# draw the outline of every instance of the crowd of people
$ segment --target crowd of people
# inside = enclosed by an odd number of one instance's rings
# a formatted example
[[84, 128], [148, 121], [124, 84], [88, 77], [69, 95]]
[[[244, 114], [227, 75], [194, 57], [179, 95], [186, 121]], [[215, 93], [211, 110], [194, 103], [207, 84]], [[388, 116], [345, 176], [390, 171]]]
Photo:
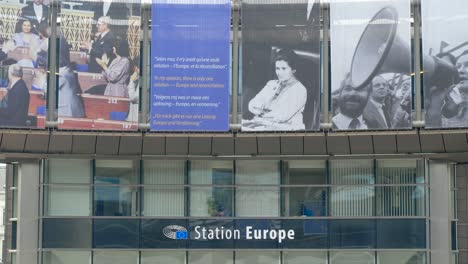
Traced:
[[397, 81], [390, 82], [383, 75], [378, 75], [373, 78], [371, 83], [367, 86], [355, 87], [353, 86], [349, 76], [343, 81], [339, 89], [333, 93], [332, 97], [333, 103], [333, 113], [332, 124], [334, 129], [346, 130], [365, 129], [406, 129], [411, 127], [412, 91], [411, 78], [408, 76], [400, 76]]

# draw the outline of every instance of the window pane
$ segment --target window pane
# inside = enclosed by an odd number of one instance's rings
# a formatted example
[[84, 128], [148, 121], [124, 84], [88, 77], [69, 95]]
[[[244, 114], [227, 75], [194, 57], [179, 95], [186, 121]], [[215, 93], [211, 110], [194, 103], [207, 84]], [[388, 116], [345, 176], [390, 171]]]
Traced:
[[185, 184], [185, 173], [186, 161], [178, 160], [152, 160], [150, 161], [144, 161], [144, 176], [143, 181], [145, 185], [152, 184]]
[[137, 214], [137, 210], [136, 206], [138, 197], [138, 187], [133, 187], [114, 185], [116, 186], [94, 186], [94, 215], [99, 216], [134, 216]]
[[92, 244], [91, 243], [92, 228], [91, 219], [60, 219], [43, 219], [43, 248], [91, 248]]
[[139, 241], [139, 220], [135, 219], [94, 219], [94, 247], [99, 248], [138, 248], [139, 246], [138, 239]]
[[89, 216], [91, 212], [90, 207], [90, 196], [91, 186], [44, 186], [44, 190], [46, 194], [45, 215], [52, 216]]
[[375, 262], [375, 257], [374, 252], [330, 252], [330, 264], [374, 264]]
[[190, 190], [190, 215], [192, 216], [207, 217], [205, 216], [222, 217], [226, 217], [233, 216], [233, 194], [234, 192], [232, 187], [191, 187]]
[[143, 207], [142, 214], [145, 216], [185, 216], [185, 187], [162, 186], [160, 187], [143, 187]]
[[418, 185], [416, 186], [382, 186], [376, 187], [377, 195], [376, 200], [377, 206], [376, 208], [378, 216], [425, 216], [425, 185]]
[[330, 162], [330, 178], [331, 184], [336, 185], [331, 188], [330, 199], [330, 216], [374, 216], [374, 186], [364, 186], [375, 184], [374, 175], [373, 160], [335, 160]]
[[311, 217], [316, 216], [327, 216], [327, 187], [286, 187], [282, 189], [283, 201], [284, 205], [283, 206], [283, 216], [307, 216]]
[[330, 248], [375, 248], [375, 221], [371, 220], [330, 220]]
[[236, 264], [279, 264], [280, 262], [280, 252], [274, 251], [237, 251], [236, 254]]
[[90, 264], [91, 262], [91, 251], [46, 251], [48, 252], [43, 252], [43, 264]]
[[236, 216], [249, 217], [261, 216], [266, 217], [274, 217], [279, 216], [280, 192], [280, 187], [236, 187]]
[[96, 160], [95, 162], [96, 166], [95, 171], [95, 184], [119, 184], [123, 185], [136, 184], [138, 183], [137, 176], [139, 175], [138, 170], [137, 162], [130, 160]]
[[[190, 216], [233, 216], [233, 211], [232, 205], [233, 199], [233, 189], [229, 187], [194, 187], [190, 189]], [[190, 184], [217, 185], [233, 185], [233, 161], [192, 161], [190, 164], [190, 171], [189, 176]]]
[[90, 165], [92, 164], [90, 160], [82, 159], [49, 159], [48, 162], [48, 183], [74, 183], [89, 184], [90, 182], [92, 170]]
[[195, 251], [193, 252], [189, 252], [189, 262], [187, 263], [194, 264], [233, 264], [233, 252], [218, 252], [214, 251], [210, 252], [204, 251]]
[[292, 219], [282, 220], [282, 229], [287, 230], [295, 230], [295, 235], [293, 240], [285, 239], [281, 244], [283, 248], [288, 249], [298, 249], [302, 248], [311, 249], [323, 249], [328, 248], [328, 220], [324, 219], [314, 219], [306, 218], [308, 219], [300, 220]]
[[[239, 187], [236, 191], [236, 216], [280, 216], [280, 192], [279, 187]], [[279, 161], [268, 161], [260, 160], [252, 161], [243, 160], [241, 161], [236, 161], [236, 184], [243, 185], [280, 185], [280, 178]]]
[[93, 257], [93, 264], [139, 264], [138, 257], [139, 259], [138, 252], [134, 251], [95, 251]]
[[153, 251], [155, 252], [149, 251], [142, 251], [141, 254], [141, 264], [185, 264], [186, 253], [183, 251]]
[[284, 253], [283, 251], [283, 264], [305, 264], [303, 263], [312, 264], [327, 264], [327, 253], [325, 252], [289, 252], [285, 251]]
[[423, 183], [425, 182], [424, 171], [424, 164], [423, 160], [409, 159], [393, 159], [391, 160], [377, 160], [377, 183], [384, 184], [410, 184]]
[[426, 219], [381, 219], [377, 221], [377, 247], [380, 248], [409, 249], [426, 249]]
[[390, 252], [379, 252], [377, 253], [378, 263], [381, 264], [393, 264], [397, 263], [420, 264], [425, 264], [426, 262], [426, 256], [425, 252], [404, 252], [392, 251]]
[[287, 164], [287, 172], [284, 176], [283, 183], [291, 185], [300, 184], [308, 184], [312, 185], [327, 184], [326, 165], [325, 161], [308, 161], [289, 161], [284, 163]]

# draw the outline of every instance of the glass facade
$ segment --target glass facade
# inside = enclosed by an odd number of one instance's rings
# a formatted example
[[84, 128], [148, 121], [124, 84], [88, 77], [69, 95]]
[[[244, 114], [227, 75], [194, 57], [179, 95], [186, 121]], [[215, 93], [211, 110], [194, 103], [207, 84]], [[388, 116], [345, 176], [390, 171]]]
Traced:
[[[394, 263], [400, 261], [425, 264], [429, 244], [427, 232], [428, 215], [425, 210], [428, 185], [424, 160], [332, 160], [324, 161], [278, 160], [50, 160], [45, 161], [46, 174], [42, 189], [44, 196], [44, 212], [41, 218], [42, 232], [43, 263], [59, 263], [69, 255], [78, 262], [92, 258], [94, 263], [301, 263], [306, 259], [310, 263], [375, 263]], [[249, 240], [245, 230], [249, 227], [260, 230], [295, 230], [295, 239], [273, 240], [265, 239]], [[212, 239], [208, 236], [197, 240], [201, 226], [211, 231], [216, 228], [232, 231], [232, 238]], [[173, 225], [187, 228], [188, 239], [166, 239], [164, 229]], [[74, 198], [52, 199], [61, 195], [66, 190], [71, 190]], [[63, 168], [64, 163], [71, 168], [75, 166], [75, 175], [70, 176]], [[70, 240], [70, 233], [76, 239]], [[241, 230], [236, 238], [236, 230]]]

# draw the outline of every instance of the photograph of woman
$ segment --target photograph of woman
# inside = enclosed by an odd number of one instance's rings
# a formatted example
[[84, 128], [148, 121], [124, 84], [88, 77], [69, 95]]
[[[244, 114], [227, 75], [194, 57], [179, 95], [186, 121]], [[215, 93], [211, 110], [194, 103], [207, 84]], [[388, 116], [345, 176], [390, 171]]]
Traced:
[[307, 90], [303, 84], [296, 78], [295, 74], [297, 70], [297, 56], [294, 51], [286, 49], [279, 50], [274, 58], [274, 68], [277, 79], [268, 81], [262, 90], [249, 102], [248, 107], [249, 111], [255, 116], [250, 120], [242, 120], [242, 129], [246, 131], [251, 130], [304, 130], [305, 126], [303, 120], [303, 113], [307, 97]]

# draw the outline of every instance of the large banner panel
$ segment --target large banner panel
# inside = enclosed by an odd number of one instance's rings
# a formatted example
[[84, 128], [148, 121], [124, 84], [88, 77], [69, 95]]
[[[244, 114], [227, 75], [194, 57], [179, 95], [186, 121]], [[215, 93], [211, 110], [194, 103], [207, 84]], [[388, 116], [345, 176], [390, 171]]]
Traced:
[[10, 1], [0, 0], [0, 84], [0, 127], [14, 127], [45, 128], [45, 122], [47, 87], [47, 79], [49, 40], [50, 29], [49, 20], [49, 3], [42, 0], [38, 0], [22, 3], [18, 1]]
[[331, 84], [332, 117], [333, 130], [409, 129], [412, 127], [412, 90], [411, 65], [410, 0], [359, 1], [351, 0], [346, 1], [336, 0], [331, 0], [330, 12], [331, 20]]
[[229, 131], [229, 123], [230, 29], [231, 6], [229, 0], [205, 0], [201, 1], [181, 0], [153, 0], [152, 13], [152, 44], [151, 63], [152, 67], [151, 96], [151, 129], [158, 131]]
[[113, 1], [61, 1], [60, 26], [60, 36], [58, 60], [58, 104], [59, 128], [64, 129], [107, 130], [138, 130], [138, 121], [140, 85], [140, 50], [141, 7], [140, 0], [115, 0]]
[[422, 13], [422, 25], [423, 67], [424, 73], [423, 84], [425, 119], [426, 128], [468, 127], [468, 111], [466, 111], [468, 106], [468, 38], [466, 26], [468, 22], [468, 6], [466, 1], [460, 0], [436, 1], [438, 0], [426, 0], [421, 3]]
[[282, 131], [319, 130], [320, 92], [320, 5], [318, 0], [243, 0], [242, 9], [242, 131]]

